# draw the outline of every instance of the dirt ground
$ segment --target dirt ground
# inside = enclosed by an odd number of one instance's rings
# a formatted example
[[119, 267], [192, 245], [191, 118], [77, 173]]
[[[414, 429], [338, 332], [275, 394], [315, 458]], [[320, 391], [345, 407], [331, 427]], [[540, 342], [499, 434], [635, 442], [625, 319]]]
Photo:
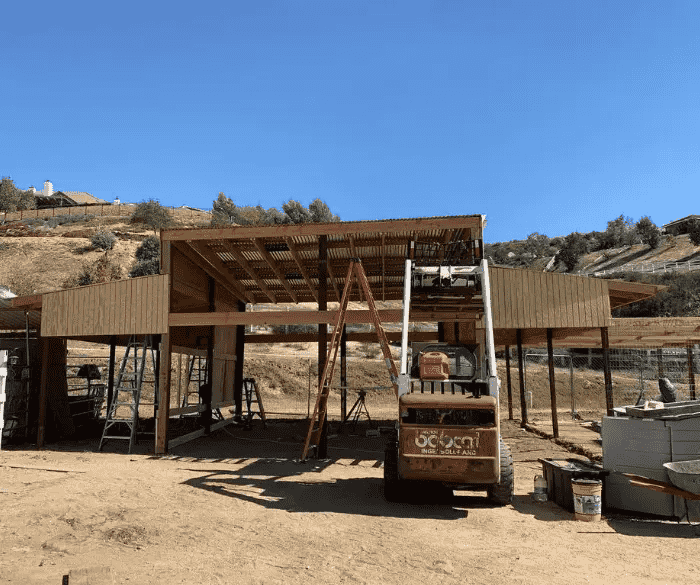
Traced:
[[[488, 503], [482, 492], [458, 492], [450, 503], [389, 504], [383, 499], [381, 462], [384, 437], [366, 439], [362, 426], [357, 434], [337, 433], [330, 439], [329, 460], [297, 464], [305, 422], [273, 418], [264, 430], [257, 419], [252, 431], [231, 427], [173, 449], [169, 457], [153, 457], [147, 441], [139, 443], [137, 454], [125, 455], [121, 444], [96, 452], [96, 440], [63, 442], [39, 451], [27, 447], [0, 451], [0, 583], [59, 584], [63, 575], [71, 575], [70, 583], [311, 583], [578, 583], [691, 583], [700, 580], [700, 561], [697, 554], [700, 526], [606, 514], [599, 523], [580, 522], [553, 502], [536, 503], [531, 500], [534, 476], [542, 470], [538, 458], [566, 458], [572, 455], [550, 441], [522, 430], [516, 421], [503, 421], [503, 433], [514, 452], [516, 483], [514, 504], [500, 509]], [[78, 579], [81, 570], [94, 580]]]

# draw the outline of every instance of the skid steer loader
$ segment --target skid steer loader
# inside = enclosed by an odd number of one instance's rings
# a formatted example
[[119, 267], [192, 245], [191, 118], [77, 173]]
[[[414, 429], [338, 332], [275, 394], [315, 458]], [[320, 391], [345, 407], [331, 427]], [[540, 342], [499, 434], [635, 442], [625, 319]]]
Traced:
[[[436, 489], [446, 495], [454, 489], [486, 490], [490, 499], [501, 506], [512, 502], [514, 479], [511, 453], [500, 437], [499, 410], [499, 382], [496, 369], [488, 265], [482, 254], [481, 241], [460, 240], [445, 244], [410, 242], [405, 265], [401, 352], [398, 382], [398, 419], [395, 432], [389, 439], [385, 453], [384, 476], [384, 494], [388, 501], [411, 501], [424, 498]], [[416, 311], [444, 312], [446, 318], [439, 329], [446, 342], [408, 343], [409, 316], [412, 309]]]

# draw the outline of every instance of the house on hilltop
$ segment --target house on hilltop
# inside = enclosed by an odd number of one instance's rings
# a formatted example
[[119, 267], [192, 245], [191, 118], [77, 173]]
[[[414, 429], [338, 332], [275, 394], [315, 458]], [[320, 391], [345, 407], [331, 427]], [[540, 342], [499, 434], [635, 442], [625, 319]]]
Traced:
[[93, 205], [104, 205], [110, 203], [86, 192], [76, 191], [58, 191], [54, 193], [52, 183], [47, 180], [44, 184], [42, 191], [37, 191], [33, 186], [28, 190], [35, 195], [36, 208], [40, 209], [60, 207], [67, 207]]
[[700, 215], [690, 215], [683, 218], [672, 221], [662, 226], [662, 231], [667, 234], [672, 235], [679, 235], [689, 233], [692, 224], [696, 221], [700, 221]]

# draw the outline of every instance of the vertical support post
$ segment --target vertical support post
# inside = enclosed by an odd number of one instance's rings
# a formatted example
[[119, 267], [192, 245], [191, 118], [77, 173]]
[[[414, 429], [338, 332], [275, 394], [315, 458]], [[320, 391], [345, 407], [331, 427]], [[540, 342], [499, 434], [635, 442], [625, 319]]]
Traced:
[[340, 374], [341, 396], [341, 421], [345, 422], [347, 415], [347, 333], [346, 326], [344, 323], [341, 337], [340, 354]]
[[516, 338], [518, 358], [519, 380], [520, 399], [521, 407], [521, 426], [526, 426], [528, 423], [528, 414], [527, 405], [525, 397], [525, 391], [524, 368], [522, 342], [522, 329], [516, 329]]
[[513, 412], [512, 389], [512, 383], [510, 365], [510, 346], [506, 345], [505, 348], [505, 364], [506, 368], [507, 388], [508, 410], [508, 420], [513, 420]]
[[614, 406], [613, 397], [613, 391], [610, 365], [608, 327], [600, 327], [603, 356], [604, 378], [605, 382], [606, 404], [607, 416], [613, 416], [613, 410]]
[[[234, 416], [235, 420], [240, 421], [242, 417], [243, 383], [244, 356], [245, 350], [245, 325], [236, 325], [236, 360], [234, 374]], [[238, 301], [238, 308], [239, 312], [245, 312], [246, 308], [246, 304], [242, 301]]]
[[159, 406], [156, 421], [155, 454], [165, 454], [168, 450], [168, 441], [167, 437], [170, 408], [171, 357], [172, 347], [172, 339], [169, 332], [161, 335], [160, 348], [159, 392], [158, 401]]
[[441, 321], [439, 322], [438, 323], [438, 342], [445, 342], [445, 323]]
[[557, 413], [556, 392], [553, 348], [553, 335], [552, 328], [547, 328], [547, 341], [548, 363], [550, 391], [551, 411], [553, 434], [554, 438], [559, 438], [558, 419]]
[[657, 358], [658, 378], [662, 378], [666, 376], [665, 375], [663, 360], [663, 348], [659, 348], [656, 350]]
[[686, 348], [687, 356], [688, 377], [689, 381], [689, 392], [691, 401], [696, 399], [695, 384], [695, 377], [693, 359], [693, 346], [689, 343]]
[[40, 341], [42, 354], [40, 386], [38, 422], [37, 439], [37, 447], [40, 449], [44, 447], [45, 439], [45, 432], [47, 404], [48, 386], [49, 355], [50, 353], [49, 342], [48, 338], [40, 337]]
[[[319, 278], [318, 305], [318, 311], [327, 311], [327, 235], [319, 235], [319, 264], [318, 268]], [[319, 385], [323, 382], [322, 378], [327, 354], [327, 323], [319, 324], [318, 331], [318, 375]], [[325, 459], [327, 456], [327, 414], [320, 423], [322, 425], [322, 429], [318, 444], [317, 455], [318, 459]]]
[[107, 411], [109, 414], [114, 395], [114, 377], [115, 365], [116, 343], [116, 336], [110, 336], [110, 349], [108, 369], [108, 377], [107, 400]]
[[[211, 431], [212, 401], [213, 389], [213, 364], [214, 360], [213, 356], [216, 330], [214, 326], [210, 326], [207, 338], [207, 370], [206, 383], [199, 389], [201, 402], [203, 403], [204, 409], [202, 416], [202, 421], [204, 428], [205, 435], [209, 435]], [[208, 312], [216, 312], [215, 298], [216, 294], [216, 282], [210, 275], [208, 278], [208, 302], [209, 300]]]

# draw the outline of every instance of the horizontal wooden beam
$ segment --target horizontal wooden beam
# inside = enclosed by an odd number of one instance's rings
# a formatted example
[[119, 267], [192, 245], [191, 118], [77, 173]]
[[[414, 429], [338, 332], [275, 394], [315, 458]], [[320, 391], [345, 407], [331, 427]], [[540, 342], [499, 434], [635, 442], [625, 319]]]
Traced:
[[17, 297], [12, 298], [11, 301], [12, 307], [16, 308], [20, 308], [24, 310], [39, 310], [42, 308], [43, 298], [43, 294], [36, 294], [38, 295], [33, 295]]
[[344, 222], [317, 224], [313, 223], [307, 224], [274, 225], [264, 226], [234, 226], [222, 228], [179, 229], [161, 230], [161, 241], [229, 239], [276, 238], [291, 236], [343, 235], [352, 233], [375, 234], [414, 231], [430, 231], [443, 229], [470, 228], [481, 234], [482, 215], [460, 216], [372, 221]]
[[[179, 313], [171, 313], [169, 319], [169, 326], [174, 327], [181, 326], [222, 325], [226, 326], [237, 325], [282, 325], [305, 324], [334, 324], [337, 319], [337, 311], [286, 311], [242, 312]], [[412, 311], [410, 315], [410, 322], [432, 322], [471, 321], [475, 320], [474, 313], [450, 312], [428, 312]], [[346, 315], [346, 323], [372, 323], [371, 311], [365, 310], [347, 310]], [[398, 309], [384, 309], [378, 311], [380, 322], [385, 323], [399, 323], [402, 319], [402, 311]]]
[[[300, 343], [313, 343], [318, 341], [318, 333], [290, 333], [288, 334], [250, 334], [245, 336], [245, 344], [259, 344]], [[377, 334], [374, 332], [347, 332], [347, 342], [359, 342], [368, 343], [377, 342]], [[438, 332], [437, 331], [413, 332], [409, 332], [409, 341], [414, 342], [438, 341]], [[391, 342], [401, 341], [401, 331], [386, 331], [387, 339]]]

